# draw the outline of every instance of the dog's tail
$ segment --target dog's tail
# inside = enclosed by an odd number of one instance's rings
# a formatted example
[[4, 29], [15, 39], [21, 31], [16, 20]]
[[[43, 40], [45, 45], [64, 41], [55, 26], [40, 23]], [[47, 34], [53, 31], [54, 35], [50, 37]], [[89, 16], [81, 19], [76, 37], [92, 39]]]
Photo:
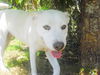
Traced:
[[7, 9], [12, 7], [8, 4], [4, 3], [0, 3], [0, 9]]

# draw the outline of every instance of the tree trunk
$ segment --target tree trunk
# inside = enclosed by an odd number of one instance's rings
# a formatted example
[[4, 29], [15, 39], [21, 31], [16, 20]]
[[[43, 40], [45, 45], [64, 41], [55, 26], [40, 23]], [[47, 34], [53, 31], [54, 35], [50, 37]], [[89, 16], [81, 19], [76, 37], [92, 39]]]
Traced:
[[82, 30], [82, 31], [81, 42], [80, 40], [81, 44], [80, 48], [81, 50], [81, 62], [83, 67], [96, 68], [100, 66], [100, 0], [82, 0], [81, 8], [82, 16], [82, 27], [83, 25]]

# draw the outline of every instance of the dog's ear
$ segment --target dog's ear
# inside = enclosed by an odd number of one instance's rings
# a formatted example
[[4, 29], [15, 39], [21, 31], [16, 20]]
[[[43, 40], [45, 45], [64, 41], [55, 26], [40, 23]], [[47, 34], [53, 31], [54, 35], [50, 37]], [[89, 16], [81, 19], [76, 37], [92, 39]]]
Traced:
[[64, 12], [65, 16], [66, 14], [67, 19], [68, 23], [70, 19], [70, 14], [68, 12]]
[[33, 18], [31, 19], [35, 20], [39, 17], [38, 16], [42, 15], [40, 14], [43, 13], [43, 10], [42, 10], [40, 11], [37, 12], [37, 11], [32, 14]]
[[71, 17], [70, 16], [68, 12], [64, 12], [64, 13], [67, 17]]
[[38, 16], [38, 15], [39, 14], [35, 13], [33, 14], [32, 15], [32, 20], [36, 20]]

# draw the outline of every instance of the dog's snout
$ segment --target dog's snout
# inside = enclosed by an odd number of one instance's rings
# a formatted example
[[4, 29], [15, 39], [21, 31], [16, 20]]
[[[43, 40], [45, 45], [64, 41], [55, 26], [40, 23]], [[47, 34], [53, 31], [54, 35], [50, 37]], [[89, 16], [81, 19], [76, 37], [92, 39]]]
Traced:
[[55, 42], [54, 45], [53, 45], [56, 50], [60, 50], [64, 47], [64, 43], [62, 42]]

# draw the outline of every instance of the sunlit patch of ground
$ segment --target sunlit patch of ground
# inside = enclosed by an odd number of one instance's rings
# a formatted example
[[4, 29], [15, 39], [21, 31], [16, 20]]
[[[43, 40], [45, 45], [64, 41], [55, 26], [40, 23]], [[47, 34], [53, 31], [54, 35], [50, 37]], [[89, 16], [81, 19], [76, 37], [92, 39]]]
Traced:
[[15, 50], [11, 51], [5, 51], [4, 60], [5, 61], [5, 65], [9, 68], [10, 72], [11, 73], [7, 73], [1, 72], [1, 74], [0, 75], [29, 75], [30, 71], [29, 73], [30, 68], [29, 59], [28, 61], [26, 54], [25, 56], [25, 51], [20, 51]]
[[6, 50], [5, 49], [4, 57], [4, 61], [5, 65], [9, 70], [9, 72], [0, 71], [0, 75], [30, 75], [30, 67], [29, 58], [29, 54], [27, 46], [23, 43], [16, 39], [12, 37], [12, 39], [9, 44]]

